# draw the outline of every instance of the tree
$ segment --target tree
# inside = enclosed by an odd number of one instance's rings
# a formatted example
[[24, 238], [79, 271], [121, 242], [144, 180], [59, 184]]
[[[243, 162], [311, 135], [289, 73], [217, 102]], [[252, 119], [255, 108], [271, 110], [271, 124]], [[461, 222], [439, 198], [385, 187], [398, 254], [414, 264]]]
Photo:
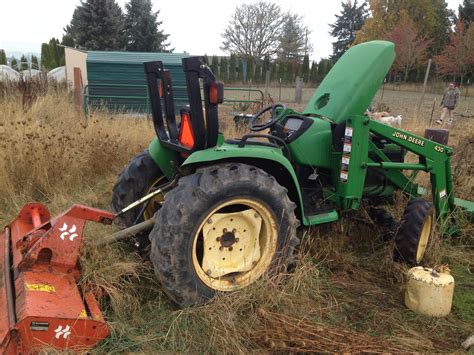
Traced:
[[242, 56], [251, 56], [258, 59], [275, 54], [277, 51], [283, 24], [281, 20], [282, 16], [281, 8], [277, 5], [269, 2], [260, 1], [253, 4], [244, 4], [236, 8], [227, 27], [222, 35], [223, 39], [221, 49], [229, 53], [235, 53]]
[[227, 61], [226, 57], [222, 57], [220, 58], [219, 71], [219, 76], [220, 80], [225, 81], [229, 80], [228, 79], [228, 68]]
[[332, 62], [331, 60], [326, 58], [322, 58], [318, 64], [318, 81], [322, 81], [330, 70], [332, 66]]
[[459, 19], [464, 22], [465, 26], [469, 27], [470, 23], [474, 21], [474, 2], [471, 0], [463, 0], [463, 4], [459, 5], [458, 11], [459, 13]]
[[438, 53], [447, 42], [447, 34], [450, 28], [452, 13], [447, 7], [447, 3], [443, 0], [419, 0], [415, 1], [411, 0], [369, 0], [371, 16], [367, 18], [361, 30], [357, 31], [354, 43], [359, 43], [371, 40], [383, 38], [386, 33], [392, 31], [395, 25], [399, 23], [402, 14], [404, 13], [408, 15], [415, 25], [417, 31], [420, 35], [432, 40], [428, 49], [429, 54]]
[[259, 60], [257, 60], [255, 67], [254, 76], [254, 80], [256, 83], [260, 83], [264, 81], [264, 79], [262, 81], [262, 78], [264, 78], [264, 75], [262, 72], [262, 62]]
[[239, 57], [238, 58], [238, 69], [237, 78], [239, 81], [243, 81], [244, 80], [243, 65], [243, 58]]
[[1, 49], [0, 50], [0, 65], [7, 65], [7, 59], [5, 50]]
[[127, 43], [126, 48], [128, 51], [143, 52], [172, 52], [174, 49], [169, 49], [170, 43], [167, 42], [169, 35], [164, 33], [164, 31], [159, 29], [163, 22], [158, 20], [159, 11], [153, 12], [153, 6], [151, 0], [131, 0], [125, 4], [125, 12], [126, 10], [124, 26]]
[[302, 17], [296, 14], [286, 13], [279, 42], [278, 57], [283, 60], [291, 60], [300, 62], [304, 55], [312, 51], [312, 47], [308, 41], [308, 36], [310, 32], [306, 26], [304, 26]]
[[125, 48], [127, 40], [124, 33], [124, 17], [120, 6], [113, 0], [86, 0], [81, 2], [80, 5], [75, 8], [71, 22], [66, 28], [66, 33], [72, 37], [76, 45], [82, 48], [93, 50], [121, 50]]
[[316, 83], [318, 80], [318, 74], [317, 63], [316, 61], [312, 61], [312, 63], [310, 71], [310, 80], [312, 83]]
[[305, 82], [309, 82], [310, 73], [309, 60], [309, 56], [307, 53], [304, 57], [302, 67], [302, 71], [303, 81]]
[[360, 6], [356, 0], [352, 4], [351, 0], [341, 2], [342, 8], [341, 13], [336, 16], [336, 20], [334, 24], [330, 24], [331, 30], [329, 34], [337, 39], [336, 41], [332, 43], [333, 51], [331, 58], [334, 62], [340, 58], [354, 41], [356, 32], [360, 30], [364, 24], [365, 20], [368, 15], [367, 5], [365, 0]]
[[247, 81], [257, 81], [255, 77], [254, 79], [254, 71], [255, 73], [254, 66], [254, 59], [250, 56], [248, 57], [247, 58]]
[[15, 57], [12, 57], [12, 59], [10, 63], [10, 67], [15, 70], [18, 71], [19, 67], [18, 68], [18, 63]]
[[396, 56], [394, 64], [395, 69], [401, 71], [403, 74], [403, 80], [406, 82], [409, 73], [417, 64], [421, 64], [426, 58], [428, 45], [431, 43], [425, 36], [419, 34], [413, 22], [406, 12], [401, 14], [400, 22], [394, 26], [391, 32], [386, 34], [385, 38], [395, 44]]
[[211, 66], [213, 73], [217, 76], [219, 72], [219, 64], [217, 56], [213, 55], [211, 62]]
[[44, 69], [49, 70], [56, 68], [56, 67], [64, 65], [65, 61], [64, 56], [64, 48], [58, 46], [59, 40], [52, 37], [48, 43], [43, 43], [41, 47], [41, 64]]
[[474, 26], [470, 26], [467, 30], [463, 22], [459, 20], [456, 24], [455, 29], [450, 35], [450, 43], [445, 47], [440, 55], [434, 57], [438, 74], [445, 76], [449, 75], [460, 78], [461, 84], [463, 83], [463, 79], [469, 74], [474, 74]]
[[32, 55], [31, 58], [31, 65], [32, 69], [39, 69], [39, 67], [38, 58], [34, 55]]
[[234, 82], [236, 79], [236, 64], [237, 66], [236, 60], [236, 56], [233, 52], [230, 57], [229, 74], [229, 76], [230, 82]]
[[20, 66], [19, 70], [27, 70], [29, 67], [28, 61], [27, 57], [23, 54], [20, 59]]

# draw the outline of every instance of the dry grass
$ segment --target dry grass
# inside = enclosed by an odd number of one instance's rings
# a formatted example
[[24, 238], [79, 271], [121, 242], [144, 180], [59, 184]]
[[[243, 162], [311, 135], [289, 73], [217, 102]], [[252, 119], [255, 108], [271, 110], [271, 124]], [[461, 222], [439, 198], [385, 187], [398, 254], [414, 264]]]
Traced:
[[[313, 352], [458, 351], [460, 342], [471, 333], [474, 320], [472, 268], [472, 233], [455, 240], [448, 241], [436, 235], [428, 249], [427, 266], [449, 264], [457, 281], [453, 311], [447, 318], [433, 319], [417, 315], [403, 307], [403, 290], [405, 266], [392, 262], [391, 255], [392, 245], [377, 239], [378, 228], [362, 208], [353, 216], [331, 225], [301, 231], [302, 246], [299, 252], [299, 264], [291, 275], [263, 279], [246, 289], [232, 294], [221, 294], [206, 306], [179, 310], [162, 293], [153, 274], [152, 266], [127, 249], [126, 245], [117, 244], [96, 249], [86, 244], [83, 259], [83, 283], [91, 287], [99, 298], [112, 331], [112, 336], [100, 345], [99, 352], [190, 352], [194, 353]], [[47, 202], [54, 214], [76, 201], [104, 208], [109, 207], [110, 193], [116, 175], [129, 158], [145, 147], [153, 135], [151, 124], [144, 119], [115, 117], [105, 113], [95, 113], [84, 128], [81, 115], [74, 111], [71, 99], [63, 92], [48, 89], [39, 95], [24, 109], [22, 96], [0, 97], [0, 134], [2, 139], [0, 154], [0, 222], [5, 223], [13, 217], [22, 204], [32, 199]], [[461, 196], [472, 198], [472, 180], [464, 172], [473, 166], [464, 158], [471, 153], [472, 123], [463, 118], [457, 122], [451, 134], [453, 144], [468, 150], [455, 156], [453, 162], [457, 190]], [[231, 107], [221, 109], [222, 128], [234, 135]], [[87, 230], [88, 239], [99, 238], [111, 232], [110, 228], [91, 224]], [[390, 212], [399, 217], [403, 211], [404, 200], [400, 194]], [[420, 123], [407, 119], [405, 126], [421, 134], [427, 120]]]

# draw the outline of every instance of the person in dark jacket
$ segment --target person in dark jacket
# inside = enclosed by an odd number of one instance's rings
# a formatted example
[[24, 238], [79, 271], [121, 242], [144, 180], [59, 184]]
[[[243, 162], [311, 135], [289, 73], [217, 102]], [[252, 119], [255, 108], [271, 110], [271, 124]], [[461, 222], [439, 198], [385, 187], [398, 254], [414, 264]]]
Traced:
[[460, 93], [459, 89], [456, 86], [454, 82], [450, 82], [449, 86], [444, 92], [443, 97], [441, 101], [442, 112], [440, 118], [435, 122], [441, 125], [443, 122], [444, 117], [448, 114], [448, 125], [452, 125], [453, 121], [453, 112], [455, 107], [457, 106]]

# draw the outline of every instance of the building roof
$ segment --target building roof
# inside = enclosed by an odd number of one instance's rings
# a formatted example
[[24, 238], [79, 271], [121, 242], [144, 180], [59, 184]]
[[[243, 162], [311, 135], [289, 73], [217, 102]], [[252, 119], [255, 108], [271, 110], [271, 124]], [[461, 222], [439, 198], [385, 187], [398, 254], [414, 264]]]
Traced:
[[181, 59], [190, 55], [187, 54], [179, 53], [155, 53], [133, 52], [111, 51], [88, 51], [87, 63], [109, 63], [132, 64], [141, 64], [150, 61], [160, 60], [169, 65], [177, 65], [181, 66]]

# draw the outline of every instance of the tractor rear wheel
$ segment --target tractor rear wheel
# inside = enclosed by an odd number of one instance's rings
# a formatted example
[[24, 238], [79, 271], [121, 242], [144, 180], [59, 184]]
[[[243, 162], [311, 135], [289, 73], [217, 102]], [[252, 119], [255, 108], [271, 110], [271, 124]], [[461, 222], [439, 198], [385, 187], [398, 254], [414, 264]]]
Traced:
[[406, 263], [410, 265], [417, 265], [422, 261], [432, 233], [434, 224], [434, 208], [432, 203], [422, 199], [414, 199], [409, 201], [406, 207], [402, 218], [401, 225], [395, 238], [394, 260]]
[[[166, 180], [162, 173], [149, 154], [148, 149], [133, 157], [120, 174], [113, 188], [112, 199], [112, 207], [114, 212], [118, 212], [128, 205], [146, 195], [150, 189], [154, 186], [165, 182]], [[123, 227], [129, 227], [146, 219], [152, 218], [156, 210], [160, 206], [153, 199], [148, 205], [142, 216], [138, 216], [141, 210], [140, 206], [127, 212], [123, 215], [117, 218]], [[134, 245], [141, 249], [149, 244], [147, 234], [142, 233], [133, 240]]]
[[299, 243], [296, 233], [298, 222], [294, 213], [296, 205], [289, 200], [286, 189], [279, 185], [273, 176], [253, 166], [237, 163], [227, 163], [197, 170], [194, 174], [181, 178], [177, 187], [167, 193], [165, 203], [155, 216], [155, 225], [150, 234], [151, 246], [150, 257], [162, 286], [171, 299], [181, 306], [201, 304], [212, 298], [216, 292], [237, 290], [248, 286], [265, 274], [271, 274], [285, 270], [293, 259], [294, 250]]

